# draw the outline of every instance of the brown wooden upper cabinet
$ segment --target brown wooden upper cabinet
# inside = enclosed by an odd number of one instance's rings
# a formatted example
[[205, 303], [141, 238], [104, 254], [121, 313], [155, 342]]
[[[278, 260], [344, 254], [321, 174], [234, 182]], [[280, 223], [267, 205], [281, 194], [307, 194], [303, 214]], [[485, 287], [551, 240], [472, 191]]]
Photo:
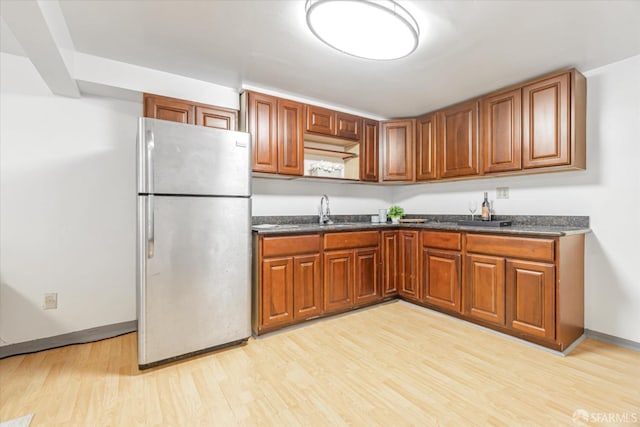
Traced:
[[374, 120], [365, 119], [363, 129], [363, 137], [360, 148], [360, 181], [378, 182], [379, 178], [379, 140], [378, 142], [379, 129], [378, 122]]
[[248, 92], [247, 107], [247, 116], [248, 131], [251, 135], [252, 149], [252, 165], [253, 171], [259, 172], [274, 173], [278, 173], [277, 112], [277, 98], [270, 96], [252, 92]]
[[305, 106], [306, 116], [306, 132], [315, 133], [323, 135], [331, 136], [335, 135], [336, 128], [335, 125], [335, 111], [330, 110], [325, 108], [308, 105]]
[[414, 151], [415, 139], [414, 135], [415, 123], [415, 119], [403, 119], [401, 120], [393, 120], [381, 122], [382, 132], [382, 159], [383, 164], [382, 173], [382, 181], [415, 181], [415, 171], [414, 167], [415, 163]]
[[195, 105], [191, 104], [186, 101], [170, 98], [147, 94], [144, 94], [144, 116], [157, 119], [189, 124], [195, 124]]
[[422, 181], [435, 179], [438, 177], [437, 172], [436, 143], [436, 113], [420, 116], [416, 121], [416, 181]]
[[362, 118], [357, 116], [320, 107], [306, 104], [305, 109], [306, 123], [305, 132], [308, 133], [340, 138], [355, 141], [360, 141], [362, 134]]
[[251, 134], [252, 148], [252, 166], [254, 172], [279, 173], [293, 175], [303, 175], [303, 105], [296, 102], [254, 92], [248, 92], [247, 105], [247, 130]]
[[483, 160], [482, 164], [484, 173], [502, 172], [520, 170], [522, 166], [521, 148], [522, 144], [521, 135], [521, 88], [490, 95], [483, 98], [481, 102], [482, 125], [483, 131], [481, 141], [481, 152]]
[[294, 175], [303, 175], [304, 171], [303, 150], [304, 146], [303, 125], [303, 105], [297, 102], [282, 99], [278, 99], [277, 103], [278, 107], [278, 131], [277, 135], [278, 157], [278, 172], [283, 174]]
[[230, 130], [237, 130], [237, 112], [235, 111], [209, 107], [200, 105], [196, 105], [195, 110], [196, 124], [207, 127]]
[[238, 112], [235, 110], [178, 99], [149, 94], [144, 94], [144, 116], [147, 117], [171, 121], [188, 124], [194, 124], [209, 127], [230, 130], [237, 130], [237, 124]]
[[336, 136], [342, 138], [348, 139], [356, 141], [360, 141], [362, 132], [361, 133], [362, 125], [362, 118], [360, 117], [341, 112], [336, 112]]
[[440, 177], [445, 178], [478, 175], [478, 100], [472, 100], [446, 109], [438, 113], [438, 141], [437, 145]]
[[527, 169], [544, 167], [572, 165], [579, 168], [585, 168], [584, 138], [585, 102], [586, 83], [584, 76], [574, 70], [542, 79], [522, 87], [523, 147], [523, 168]]
[[586, 113], [586, 82], [584, 77], [575, 69], [539, 79], [530, 83], [485, 96], [481, 102], [481, 118], [483, 131], [481, 137], [482, 172], [486, 174], [519, 171], [530, 169], [548, 168], [552, 170], [571, 169], [584, 169], [586, 165], [585, 119]]

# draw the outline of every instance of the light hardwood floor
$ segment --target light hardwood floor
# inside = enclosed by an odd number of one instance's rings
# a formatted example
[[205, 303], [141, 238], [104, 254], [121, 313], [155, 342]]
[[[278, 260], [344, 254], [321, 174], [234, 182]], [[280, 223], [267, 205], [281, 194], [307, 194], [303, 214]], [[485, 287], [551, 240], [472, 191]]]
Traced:
[[135, 333], [94, 343], [77, 345], [0, 360], [0, 421], [35, 413], [32, 426], [68, 425], [91, 426], [119, 426], [148, 425], [179, 426], [289, 425], [354, 426], [448, 425], [563, 426], [581, 425], [571, 417], [580, 408], [594, 417], [617, 415], [619, 425], [623, 420], [640, 422], [640, 353], [586, 339], [566, 358], [403, 302], [395, 302], [250, 340], [249, 344], [142, 372], [137, 369]]

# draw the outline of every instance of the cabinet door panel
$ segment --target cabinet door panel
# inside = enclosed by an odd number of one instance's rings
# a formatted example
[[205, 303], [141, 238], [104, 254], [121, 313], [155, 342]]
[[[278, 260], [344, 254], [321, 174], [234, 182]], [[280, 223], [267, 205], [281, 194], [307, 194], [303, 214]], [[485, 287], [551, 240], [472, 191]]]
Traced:
[[336, 112], [336, 136], [343, 138], [352, 140], [356, 141], [360, 141], [361, 135], [362, 122], [362, 118], [360, 117], [340, 112]]
[[403, 295], [417, 299], [420, 299], [418, 266], [419, 260], [418, 252], [419, 248], [417, 231], [398, 231], [399, 241], [399, 269], [398, 273], [399, 291]]
[[436, 165], [436, 114], [428, 114], [417, 119], [416, 126], [416, 181], [429, 180], [437, 178]]
[[566, 165], [570, 163], [570, 134], [569, 120], [570, 106], [569, 91], [570, 73], [543, 80], [523, 87], [523, 168], [532, 168]]
[[195, 124], [195, 105], [182, 101], [176, 99], [144, 94], [144, 100], [145, 108], [144, 115], [147, 117], [176, 122], [188, 124]]
[[422, 254], [424, 301], [429, 303], [460, 312], [461, 308], [460, 300], [461, 294], [460, 286], [461, 284], [461, 255], [457, 253], [453, 253], [424, 248]]
[[483, 159], [483, 169], [485, 173], [509, 171], [521, 169], [521, 88], [515, 90], [490, 96], [483, 99], [482, 103], [483, 137], [482, 141]]
[[505, 262], [504, 258], [475, 255], [467, 255], [466, 260], [467, 269], [466, 276], [467, 287], [466, 288], [466, 314], [472, 317], [492, 322], [501, 325], [505, 325]]
[[352, 306], [353, 302], [353, 282], [354, 278], [353, 265], [353, 251], [333, 251], [324, 253], [324, 309], [328, 312], [348, 308]]
[[278, 172], [283, 174], [296, 175], [303, 175], [303, 105], [299, 103], [282, 99], [279, 99], [277, 103], [278, 107]]
[[360, 179], [363, 181], [377, 182], [379, 177], [379, 162], [378, 123], [377, 121], [365, 119], [363, 137], [360, 148]]
[[355, 250], [355, 281], [354, 285], [355, 299], [355, 304], [361, 304], [375, 301], [380, 298], [379, 285], [379, 276], [378, 272], [379, 258], [379, 250], [376, 248], [371, 248], [367, 249], [359, 249]]
[[264, 259], [262, 265], [262, 313], [261, 320], [262, 326], [271, 326], [289, 322], [293, 320], [293, 282], [294, 278], [293, 263], [293, 257], [281, 258]]
[[383, 154], [383, 181], [414, 181], [415, 178], [414, 169], [415, 160], [414, 155], [414, 120], [398, 120], [392, 121], [382, 122]]
[[252, 147], [252, 163], [253, 171], [259, 172], [278, 173], [278, 169], [277, 118], [277, 98], [265, 95], [250, 92], [248, 98], [248, 127], [251, 135]]
[[237, 113], [236, 111], [212, 108], [201, 106], [196, 106], [196, 124], [208, 127], [237, 131]]
[[549, 264], [521, 261], [508, 260], [506, 264], [507, 306], [507, 327], [533, 335], [550, 339], [555, 339], [555, 265]]
[[398, 291], [397, 281], [398, 281], [398, 231], [384, 231], [382, 234], [382, 266], [383, 270], [382, 275], [382, 279], [383, 283], [382, 288], [382, 295], [385, 296], [395, 295]]
[[335, 134], [335, 112], [331, 110], [314, 106], [308, 105], [305, 107], [306, 113], [306, 132], [318, 133], [323, 135], [332, 136]]
[[321, 314], [322, 308], [322, 302], [321, 298], [322, 292], [322, 288], [320, 266], [320, 254], [315, 254], [311, 255], [294, 257], [294, 283], [293, 287], [294, 305], [294, 319], [302, 319], [307, 318]]
[[478, 174], [478, 103], [476, 100], [449, 108], [439, 113], [438, 134], [438, 157], [440, 161], [439, 173], [442, 178], [474, 175]]

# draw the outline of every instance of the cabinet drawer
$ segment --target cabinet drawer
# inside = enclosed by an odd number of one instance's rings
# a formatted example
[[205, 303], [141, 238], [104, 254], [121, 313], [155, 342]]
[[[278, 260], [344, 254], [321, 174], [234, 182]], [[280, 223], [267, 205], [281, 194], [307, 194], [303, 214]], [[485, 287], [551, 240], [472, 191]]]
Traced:
[[554, 240], [550, 239], [527, 238], [468, 234], [467, 237], [467, 252], [479, 253], [524, 259], [528, 259], [544, 261], [554, 261], [555, 257]]
[[378, 246], [378, 242], [379, 232], [375, 231], [366, 231], [362, 232], [342, 232], [325, 234], [324, 241], [324, 250], [343, 249], [361, 247], [365, 247]]
[[320, 250], [320, 235], [312, 235], [289, 236], [283, 237], [266, 237], [263, 239], [262, 252], [262, 257], [268, 257], [288, 255], [319, 252]]
[[454, 250], [461, 250], [461, 234], [453, 232], [427, 231], [422, 231], [421, 238], [422, 246], [434, 248]]

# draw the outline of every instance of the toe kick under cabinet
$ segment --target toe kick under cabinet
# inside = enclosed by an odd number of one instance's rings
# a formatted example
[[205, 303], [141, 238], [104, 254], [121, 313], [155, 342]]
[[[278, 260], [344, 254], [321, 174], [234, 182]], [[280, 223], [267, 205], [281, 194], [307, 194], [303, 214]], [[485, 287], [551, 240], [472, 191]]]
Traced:
[[345, 311], [397, 297], [520, 338], [558, 350], [563, 351], [583, 334], [584, 304], [584, 234], [572, 234], [560, 236], [516, 235], [464, 232], [452, 230], [403, 229], [332, 232], [298, 235], [273, 236], [254, 234], [254, 294], [253, 321], [254, 333], [260, 334], [314, 318]]

